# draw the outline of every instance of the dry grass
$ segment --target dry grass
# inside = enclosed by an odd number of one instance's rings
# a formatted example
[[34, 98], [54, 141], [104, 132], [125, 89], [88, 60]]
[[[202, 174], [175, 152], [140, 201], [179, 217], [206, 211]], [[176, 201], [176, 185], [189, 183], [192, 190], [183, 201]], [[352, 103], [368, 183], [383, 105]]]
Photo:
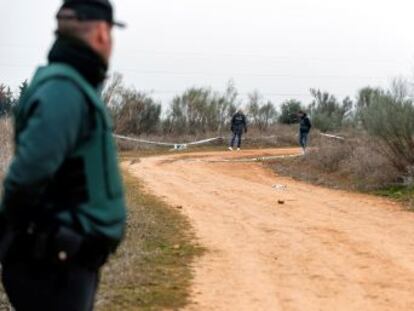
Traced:
[[344, 135], [348, 138], [344, 141], [338, 141], [330, 139], [319, 139], [313, 149], [309, 151], [305, 157], [290, 159], [278, 160], [268, 164], [278, 173], [290, 176], [300, 180], [320, 185], [338, 189], [354, 190], [373, 193], [382, 196], [386, 196], [404, 203], [411, 209], [414, 209], [414, 189], [411, 179], [406, 176], [401, 176], [401, 172], [398, 171], [388, 158], [378, 151], [378, 147], [373, 140], [366, 136], [350, 131]]
[[[0, 183], [1, 185], [5, 174], [11, 158], [12, 154], [13, 145], [12, 140], [12, 135], [13, 131], [11, 119], [7, 118], [0, 118], [0, 178]], [[1, 285], [0, 286], [0, 310], [11, 310], [8, 300]]]
[[400, 181], [401, 177], [398, 172], [394, 169], [390, 161], [379, 153], [375, 151], [375, 146], [368, 137], [355, 137], [344, 141], [340, 141], [329, 139], [319, 139], [313, 149], [309, 151], [305, 157], [283, 161], [277, 161], [270, 165], [279, 172], [295, 177], [299, 179], [330, 187], [366, 191], [370, 191], [380, 189], [394, 185]]
[[13, 147], [12, 142], [12, 134], [13, 132], [11, 119], [7, 118], [0, 118], [0, 134], [1, 132], [0, 139], [0, 182], [4, 175], [10, 161]]
[[127, 175], [125, 179], [127, 188], [127, 198], [129, 210], [127, 236], [119, 252], [104, 269], [101, 287], [97, 302], [97, 310], [175, 310], [183, 307], [188, 301], [190, 281], [192, 277], [190, 265], [195, 257], [202, 253], [202, 249], [194, 243], [194, 236], [187, 220], [177, 209], [170, 207], [151, 195], [143, 191], [140, 183], [135, 179]]
[[265, 132], [261, 132], [255, 128], [250, 129], [246, 137], [246, 141], [247, 145], [253, 147], [257, 148], [270, 147], [283, 147], [298, 146], [298, 125], [287, 125], [277, 124], [272, 126]]

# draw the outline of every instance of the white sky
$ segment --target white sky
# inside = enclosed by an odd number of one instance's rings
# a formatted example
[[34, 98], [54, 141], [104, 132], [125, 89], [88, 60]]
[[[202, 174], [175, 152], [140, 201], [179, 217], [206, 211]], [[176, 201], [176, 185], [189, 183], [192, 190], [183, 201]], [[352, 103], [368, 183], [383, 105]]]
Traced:
[[[248, 92], [257, 89], [277, 104], [288, 98], [297, 98], [309, 103], [309, 88], [326, 89], [340, 98], [346, 95], [354, 96], [357, 90], [364, 86], [387, 86], [392, 78], [398, 75], [412, 75], [414, 59], [414, 2], [410, 0], [383, 1], [379, 0], [253, 0], [115, 0], [117, 17], [130, 25], [125, 31], [115, 30], [116, 45], [111, 70], [118, 71], [124, 75], [126, 83], [140, 90], [153, 91], [154, 96], [167, 104], [174, 95], [191, 86], [209, 86], [223, 91], [227, 80], [233, 78], [243, 100]], [[26, 0], [0, 0], [0, 81], [16, 88], [21, 81], [30, 77], [37, 65], [45, 62], [47, 52], [53, 40], [54, 16], [61, 2], [57, 0], [30, 1]]]

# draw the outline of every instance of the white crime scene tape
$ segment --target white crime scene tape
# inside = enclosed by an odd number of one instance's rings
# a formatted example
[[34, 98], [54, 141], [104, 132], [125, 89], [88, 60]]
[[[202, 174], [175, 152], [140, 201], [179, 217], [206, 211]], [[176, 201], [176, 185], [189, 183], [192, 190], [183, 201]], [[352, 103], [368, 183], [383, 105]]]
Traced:
[[170, 143], [153, 141], [141, 139], [134, 138], [122, 135], [114, 134], [113, 135], [114, 137], [118, 139], [134, 142], [139, 143], [156, 145], [163, 146], [173, 147], [174, 150], [183, 150], [187, 149], [188, 146], [195, 145], [205, 144], [214, 141], [224, 138], [220, 137], [210, 138], [207, 139], [196, 141], [188, 143]]
[[323, 133], [321, 133], [319, 134], [325, 137], [330, 138], [331, 138], [339, 140], [346, 140], [344, 139], [346, 138], [335, 135]]

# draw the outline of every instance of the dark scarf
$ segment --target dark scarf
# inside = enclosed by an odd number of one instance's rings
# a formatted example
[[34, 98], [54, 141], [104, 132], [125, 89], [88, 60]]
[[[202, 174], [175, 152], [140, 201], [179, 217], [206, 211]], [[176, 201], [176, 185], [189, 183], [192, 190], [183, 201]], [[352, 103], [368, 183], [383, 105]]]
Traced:
[[99, 87], [105, 79], [108, 66], [102, 57], [94, 51], [87, 45], [81, 41], [73, 38], [59, 35], [54, 44], [48, 56], [49, 63], [64, 63], [69, 65], [75, 69], [95, 88]]

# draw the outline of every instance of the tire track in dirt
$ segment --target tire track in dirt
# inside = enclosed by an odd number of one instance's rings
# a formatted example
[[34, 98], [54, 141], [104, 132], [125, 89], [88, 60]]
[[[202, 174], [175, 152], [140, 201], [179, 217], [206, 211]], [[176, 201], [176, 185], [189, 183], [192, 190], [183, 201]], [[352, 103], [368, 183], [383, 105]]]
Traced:
[[[195, 278], [192, 290], [192, 303], [187, 310], [347, 310], [414, 310], [414, 214], [405, 211], [393, 202], [372, 196], [322, 188], [295, 181], [285, 177], [280, 177], [266, 169], [260, 163], [214, 162], [219, 160], [246, 157], [272, 156], [297, 153], [296, 149], [271, 149], [236, 152], [210, 152], [142, 158], [140, 162], [132, 165], [123, 165], [135, 176], [143, 180], [150, 191], [166, 200], [171, 204], [183, 206], [183, 211], [189, 218], [202, 244], [210, 250], [194, 265]], [[273, 183], [288, 186], [283, 192], [272, 188]], [[285, 200], [285, 205], [276, 204], [279, 199]]]

